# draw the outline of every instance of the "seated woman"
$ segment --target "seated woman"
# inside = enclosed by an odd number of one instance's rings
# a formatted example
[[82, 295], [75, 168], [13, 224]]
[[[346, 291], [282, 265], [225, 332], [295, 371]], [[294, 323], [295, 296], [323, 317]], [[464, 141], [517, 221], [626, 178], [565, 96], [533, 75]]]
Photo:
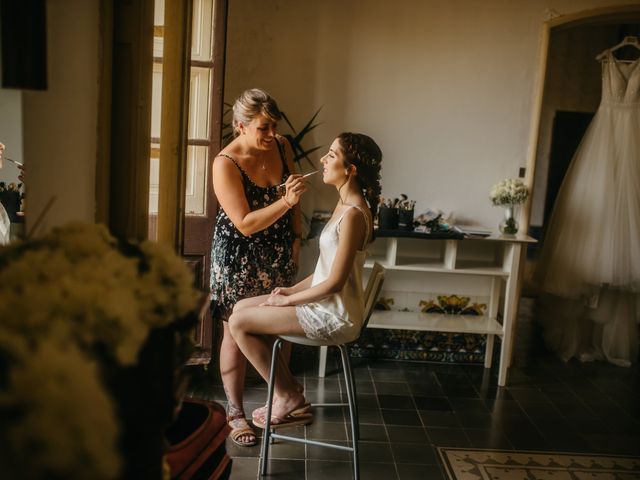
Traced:
[[[364, 134], [342, 133], [332, 144], [328, 152], [321, 160], [323, 168], [323, 182], [336, 186], [340, 199], [320, 237], [320, 253], [314, 274], [291, 287], [274, 289], [271, 294], [240, 300], [235, 306], [229, 321], [230, 330], [240, 349], [264, 379], [268, 380], [271, 360], [273, 335], [295, 335], [341, 343], [353, 341], [359, 336], [362, 325], [364, 306], [362, 275], [366, 245], [371, 241], [373, 232], [372, 224], [378, 207], [380, 191], [380, 172], [382, 152], [374, 140]], [[272, 427], [308, 424], [313, 420], [304, 396], [285, 362], [280, 361], [276, 378], [272, 414]], [[266, 409], [262, 407], [254, 412], [253, 419], [256, 426], [264, 428]]]

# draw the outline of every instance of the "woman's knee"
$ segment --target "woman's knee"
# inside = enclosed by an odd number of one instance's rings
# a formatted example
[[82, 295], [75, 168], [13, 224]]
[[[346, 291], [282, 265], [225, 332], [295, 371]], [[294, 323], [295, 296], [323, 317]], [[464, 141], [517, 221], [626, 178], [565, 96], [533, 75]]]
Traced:
[[225, 343], [236, 344], [235, 340], [232, 335], [230, 322], [230, 318], [223, 322], [224, 326], [223, 337], [223, 343]]
[[236, 312], [248, 307], [251, 306], [251, 298], [244, 298], [235, 303], [234, 307], [233, 308], [233, 312]]
[[234, 310], [230, 317], [229, 316], [228, 324], [231, 335], [235, 338], [238, 334], [243, 332], [246, 325], [247, 314], [241, 308], [238, 312], [234, 307]]

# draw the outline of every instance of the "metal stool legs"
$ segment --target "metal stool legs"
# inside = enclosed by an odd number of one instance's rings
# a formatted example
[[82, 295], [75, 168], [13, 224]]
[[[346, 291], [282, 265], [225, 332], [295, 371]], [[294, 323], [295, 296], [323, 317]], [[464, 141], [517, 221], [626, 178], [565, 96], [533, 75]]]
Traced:
[[351, 447], [333, 444], [283, 435], [276, 433], [271, 427], [272, 406], [275, 387], [277, 355], [283, 340], [278, 337], [273, 344], [272, 359], [269, 378], [267, 401], [267, 411], [265, 421], [265, 427], [261, 446], [260, 473], [263, 476], [267, 475], [270, 447], [273, 439], [279, 439], [287, 441], [337, 449], [351, 452], [353, 457], [353, 470], [355, 480], [359, 480], [359, 420], [356, 399], [355, 382], [348, 354], [347, 345], [335, 345], [340, 350], [348, 402], [335, 404], [313, 404], [312, 407], [335, 406], [348, 406], [351, 426]]
[[353, 455], [354, 478], [357, 480], [359, 479], [358, 445], [359, 441], [359, 420], [356, 401], [355, 390], [355, 384], [346, 345], [342, 344], [338, 346], [339, 347], [342, 359], [344, 376], [350, 414], [351, 432]]
[[270, 438], [273, 433], [271, 429], [272, 407], [275, 384], [276, 367], [278, 350], [282, 342], [282, 339], [278, 338], [274, 341], [272, 352], [272, 357], [268, 387], [267, 404], [267, 409], [265, 421], [266, 424], [263, 435], [263, 440], [261, 448], [261, 465], [260, 472], [262, 476], [267, 475]]

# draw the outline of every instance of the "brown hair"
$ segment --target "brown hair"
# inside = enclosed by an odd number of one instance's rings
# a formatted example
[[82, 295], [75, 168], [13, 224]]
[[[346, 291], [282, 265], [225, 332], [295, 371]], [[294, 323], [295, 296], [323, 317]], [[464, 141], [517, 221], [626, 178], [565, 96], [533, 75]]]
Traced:
[[372, 219], [376, 217], [381, 191], [381, 171], [382, 151], [373, 139], [367, 135], [358, 133], [344, 132], [338, 136], [339, 143], [344, 153], [345, 161], [355, 166], [357, 170], [357, 180], [371, 211]]

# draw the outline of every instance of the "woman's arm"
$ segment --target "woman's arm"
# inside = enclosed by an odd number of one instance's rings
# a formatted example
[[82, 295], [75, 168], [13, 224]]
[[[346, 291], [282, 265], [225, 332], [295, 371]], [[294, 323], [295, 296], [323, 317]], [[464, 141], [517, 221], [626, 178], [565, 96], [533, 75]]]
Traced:
[[301, 195], [307, 189], [302, 178], [297, 174], [291, 175], [286, 182], [286, 192], [284, 196], [270, 205], [259, 210], [251, 211], [247, 200], [244, 191], [241, 173], [233, 162], [225, 157], [215, 157], [212, 172], [214, 190], [221, 207], [222, 207], [236, 227], [243, 235], [248, 236], [265, 229], [274, 223], [293, 206], [297, 204]]
[[312, 274], [307, 277], [296, 284], [290, 287], [277, 287], [272, 291], [272, 295], [283, 295], [288, 296], [293, 294], [304, 290], [310, 287], [312, 282], [313, 274]]
[[342, 290], [351, 272], [356, 253], [363, 245], [366, 233], [366, 224], [363, 216], [356, 208], [350, 208], [344, 215], [340, 224], [338, 247], [328, 278], [324, 281], [314, 286], [289, 295], [272, 294], [263, 305], [288, 306], [297, 305], [319, 301]]

